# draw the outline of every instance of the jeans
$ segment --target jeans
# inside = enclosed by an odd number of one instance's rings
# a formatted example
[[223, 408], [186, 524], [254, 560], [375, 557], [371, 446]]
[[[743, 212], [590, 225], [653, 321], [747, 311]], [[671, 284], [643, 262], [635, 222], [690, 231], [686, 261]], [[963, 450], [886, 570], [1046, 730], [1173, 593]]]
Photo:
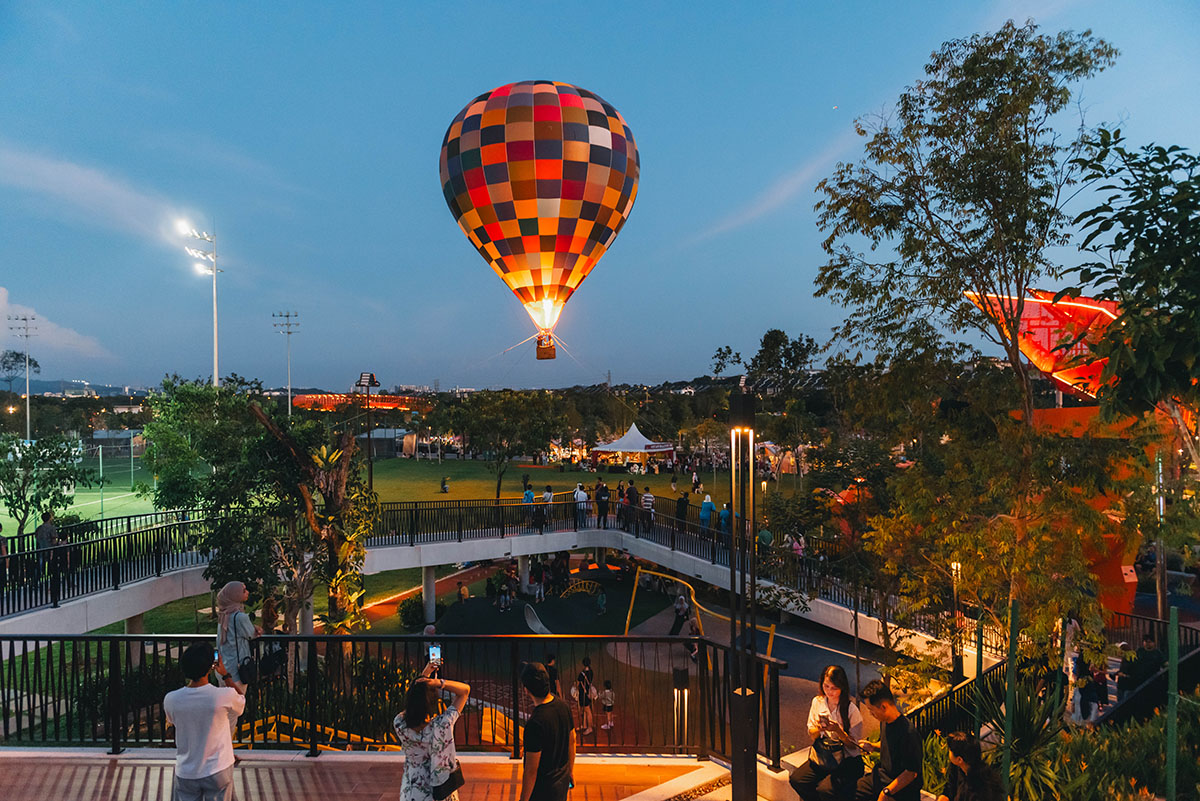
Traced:
[[186, 779], [175, 776], [173, 801], [226, 801], [233, 798], [232, 785], [233, 765], [224, 770], [208, 776], [196, 779]]

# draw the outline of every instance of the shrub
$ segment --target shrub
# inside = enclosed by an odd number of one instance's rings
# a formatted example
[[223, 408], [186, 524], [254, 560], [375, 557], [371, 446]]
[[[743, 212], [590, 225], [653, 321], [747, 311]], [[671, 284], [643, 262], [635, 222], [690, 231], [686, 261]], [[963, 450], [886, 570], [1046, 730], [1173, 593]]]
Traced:
[[[421, 629], [426, 625], [425, 619], [423, 593], [418, 593], [401, 602], [398, 606], [398, 615], [402, 625], [406, 630], [413, 631]], [[435, 608], [435, 619], [439, 618], [444, 614], [446, 607], [445, 603], [437, 602]]]

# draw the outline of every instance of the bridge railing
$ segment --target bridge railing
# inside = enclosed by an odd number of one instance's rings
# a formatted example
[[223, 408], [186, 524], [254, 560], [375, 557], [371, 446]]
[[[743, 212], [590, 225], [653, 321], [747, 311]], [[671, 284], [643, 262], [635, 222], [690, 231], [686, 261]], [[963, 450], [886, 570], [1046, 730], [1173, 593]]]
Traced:
[[[444, 661], [443, 676], [471, 684], [469, 705], [454, 727], [459, 750], [493, 750], [520, 756], [520, 726], [532, 711], [532, 700], [519, 684], [521, 663], [557, 656], [560, 696], [570, 704], [577, 726], [584, 724], [576, 682], [584, 657], [590, 658], [593, 684], [602, 691], [610, 681], [614, 696], [613, 727], [600, 728], [607, 720], [598, 699], [592, 703], [591, 732], [580, 736], [580, 752], [729, 755], [730, 745], [728, 646], [702, 639], [681, 637], [535, 636], [438, 636]], [[114, 754], [127, 746], [170, 746], [173, 742], [163, 707], [163, 695], [183, 685], [179, 656], [191, 644], [213, 645], [212, 636], [47, 636], [0, 637], [0, 648], [8, 656], [0, 665], [0, 703], [5, 711], [1, 725], [5, 744], [45, 746], [107, 745]], [[253, 640], [253, 654], [263, 668], [274, 667], [248, 690], [247, 705], [234, 734], [236, 745], [257, 748], [304, 749], [315, 755], [324, 750], [379, 750], [395, 746], [393, 719], [403, 710], [406, 688], [424, 665], [430, 640], [421, 637], [359, 636], [269, 636]], [[761, 699], [759, 753], [777, 767], [780, 763], [779, 673], [787, 663], [761, 656], [754, 674]]]

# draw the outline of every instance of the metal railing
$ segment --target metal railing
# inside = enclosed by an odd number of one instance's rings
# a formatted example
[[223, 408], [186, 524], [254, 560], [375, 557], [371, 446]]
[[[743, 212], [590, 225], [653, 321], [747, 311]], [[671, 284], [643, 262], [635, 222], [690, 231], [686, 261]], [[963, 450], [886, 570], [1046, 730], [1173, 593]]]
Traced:
[[[368, 546], [414, 546], [602, 527], [619, 529], [633, 537], [719, 565], [728, 565], [730, 533], [721, 529], [715, 517], [704, 524], [695, 505], [686, 507], [684, 519], [671, 516], [677, 509], [674, 500], [656, 497], [653, 509], [623, 509], [612, 502], [604, 519], [599, 518], [594, 500], [581, 508], [561, 492], [553, 502], [525, 504], [520, 499], [384, 502], [374, 535], [368, 538]], [[85, 522], [101, 531], [127, 531], [46, 549], [13, 554], [0, 562], [0, 616], [48, 606], [172, 570], [202, 564], [205, 557], [196, 549], [206, 519], [195, 519], [195, 511], [179, 510]], [[887, 613], [888, 622], [939, 639], [947, 639], [955, 619], [945, 610], [913, 612], [894, 605], [889, 611], [878, 608], [876, 594], [859, 590], [845, 576], [846, 545], [837, 540], [812, 535], [802, 556], [783, 548], [758, 548], [760, 578], [879, 619]], [[1110, 642], [1140, 642], [1140, 633], [1153, 630], [1161, 644], [1165, 639], [1165, 622], [1114, 612], [1106, 631]], [[1007, 649], [1007, 635], [997, 626], [984, 626], [984, 650], [992, 656], [1003, 656]], [[1200, 646], [1200, 630], [1185, 627], [1181, 646], [1185, 653]], [[150, 523], [160, 517], [172, 518], [174, 522]]]
[[[439, 636], [446, 677], [471, 684], [469, 705], [454, 727], [458, 749], [502, 751], [520, 757], [521, 724], [532, 711], [532, 700], [519, 684], [520, 663], [557, 656], [560, 695], [570, 704], [576, 725], [583, 725], [579, 694], [570, 692], [584, 657], [590, 657], [595, 686], [603, 690], [611, 683], [614, 696], [613, 727], [600, 728], [606, 717], [598, 699], [592, 702], [592, 731], [580, 737], [580, 752], [728, 755], [730, 743], [728, 647], [708, 640], [682, 637], [496, 636]], [[42, 636], [0, 637], [0, 649], [8, 656], [0, 665], [0, 704], [3, 710], [2, 731], [5, 744], [58, 746], [107, 745], [113, 754], [128, 746], [169, 746], [173, 744], [162, 703], [164, 695], [184, 684], [178, 658], [190, 644], [213, 645], [213, 636]], [[380, 750], [395, 746], [393, 719], [403, 708], [406, 688], [426, 662], [427, 637], [359, 636], [267, 636], [252, 641], [253, 653], [263, 666], [269, 653], [277, 669], [249, 688], [246, 709], [235, 730], [235, 744], [247, 748], [305, 749], [314, 756], [323, 750]], [[780, 766], [779, 672], [787, 663], [760, 656], [755, 674], [761, 698], [759, 752], [778, 770]]]

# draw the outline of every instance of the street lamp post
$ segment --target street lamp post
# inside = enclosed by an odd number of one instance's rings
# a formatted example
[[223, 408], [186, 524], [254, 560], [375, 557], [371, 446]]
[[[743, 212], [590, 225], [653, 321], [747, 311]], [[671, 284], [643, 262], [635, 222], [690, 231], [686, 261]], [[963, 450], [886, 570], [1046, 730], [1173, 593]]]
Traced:
[[957, 588], [961, 573], [961, 562], [951, 562], [952, 588], [952, 594], [953, 598], [951, 643], [952, 659], [952, 682], [956, 685], [964, 680], [963, 654], [960, 638], [961, 628], [959, 618], [959, 609]]
[[298, 316], [298, 312], [274, 312], [273, 317], [282, 319], [282, 322], [275, 322], [273, 326], [286, 336], [287, 342], [287, 409], [288, 417], [292, 417], [292, 384], [290, 354], [290, 336], [299, 329]]
[[730, 674], [732, 726], [731, 780], [733, 801], [754, 801], [757, 797], [757, 759], [759, 700], [754, 679], [757, 644], [756, 609], [756, 550], [754, 498], [755, 396], [744, 391], [730, 395], [731, 455], [731, 497], [733, 516], [730, 534]]
[[373, 492], [373, 434], [370, 410], [370, 388], [380, 386], [374, 373], [363, 372], [355, 386], [366, 389], [367, 405], [366, 404], [368, 464], [368, 489]]
[[190, 247], [185, 248], [187, 253], [198, 260], [194, 266], [202, 274], [211, 274], [212, 281], [213, 335], [213, 369], [212, 384], [215, 388], [219, 386], [217, 278], [217, 273], [221, 272], [217, 265], [217, 248], [214, 223], [214, 234], [197, 230], [185, 221], [180, 220], [177, 225], [179, 232], [184, 236], [211, 244], [211, 251]]

